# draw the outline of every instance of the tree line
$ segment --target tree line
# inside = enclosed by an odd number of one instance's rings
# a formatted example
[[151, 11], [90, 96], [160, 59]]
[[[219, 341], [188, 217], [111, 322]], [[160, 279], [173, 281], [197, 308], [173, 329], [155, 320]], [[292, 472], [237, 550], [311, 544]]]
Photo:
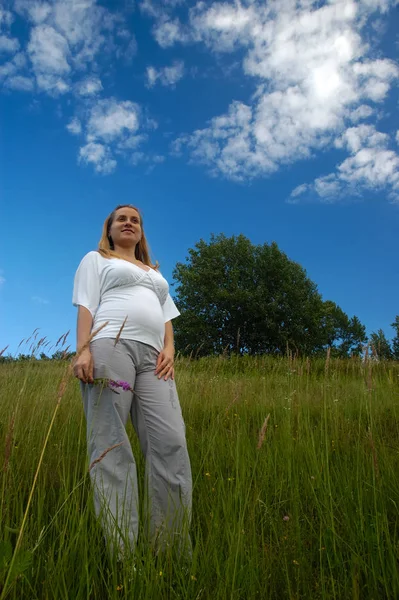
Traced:
[[221, 235], [212, 235], [209, 242], [201, 240], [191, 249], [185, 263], [177, 263], [172, 276], [176, 282], [175, 301], [182, 315], [174, 322], [176, 347], [181, 354], [199, 356], [225, 353], [282, 355], [289, 351], [298, 355], [313, 355], [324, 354], [329, 347], [331, 356], [344, 357], [362, 354], [367, 343], [380, 359], [399, 359], [399, 314], [392, 325], [397, 333], [391, 343], [381, 329], [367, 337], [365, 327], [356, 315], [349, 317], [333, 300], [324, 300], [302, 266], [288, 257], [275, 242], [255, 245], [243, 235], [228, 237]]
[[[220, 354], [257, 355], [261, 354], [282, 355], [290, 352], [299, 356], [324, 355], [329, 348], [330, 356], [341, 357], [360, 356], [369, 345], [375, 358], [386, 360], [399, 360], [399, 314], [392, 324], [396, 336], [389, 341], [381, 328], [367, 337], [365, 327], [355, 315], [349, 317], [333, 300], [323, 300], [315, 283], [308, 277], [304, 268], [281, 251], [276, 242], [259, 244], [253, 244], [243, 235], [227, 237], [223, 234], [212, 235], [209, 242], [201, 240], [191, 249], [184, 263], [177, 263], [172, 275], [176, 283], [174, 299], [182, 315], [174, 323], [176, 349], [181, 355], [197, 357]], [[43, 360], [58, 360], [72, 357], [75, 353], [60, 349], [50, 357], [43, 352], [34, 354], [36, 359]], [[0, 362], [31, 360], [32, 354], [21, 354], [15, 358], [10, 356], [0, 356]]]

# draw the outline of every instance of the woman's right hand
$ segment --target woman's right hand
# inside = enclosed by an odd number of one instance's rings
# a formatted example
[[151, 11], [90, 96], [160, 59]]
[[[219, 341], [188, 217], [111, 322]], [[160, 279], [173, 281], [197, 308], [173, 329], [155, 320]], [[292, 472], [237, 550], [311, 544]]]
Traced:
[[80, 355], [77, 359], [74, 365], [73, 369], [74, 375], [84, 383], [93, 383], [93, 373], [94, 367], [93, 358], [89, 348], [86, 348]]

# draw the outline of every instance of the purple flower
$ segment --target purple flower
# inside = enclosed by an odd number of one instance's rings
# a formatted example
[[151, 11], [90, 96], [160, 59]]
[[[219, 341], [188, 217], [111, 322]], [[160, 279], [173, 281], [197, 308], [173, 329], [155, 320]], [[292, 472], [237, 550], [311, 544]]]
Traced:
[[123, 381], [119, 381], [109, 380], [108, 384], [110, 388], [111, 387], [116, 388], [121, 388], [125, 391], [131, 391], [132, 389], [129, 383], [130, 382]]
[[130, 391], [131, 389], [131, 387], [129, 383], [125, 381], [119, 381], [119, 386], [125, 391]]
[[129, 382], [124, 381], [120, 381], [104, 378], [97, 378], [99, 379], [95, 379], [93, 383], [97, 385], [101, 384], [102, 386], [110, 388], [110, 389], [116, 393], [120, 393], [116, 392], [117, 388], [121, 388], [125, 391], [133, 391], [133, 390], [130, 385]]

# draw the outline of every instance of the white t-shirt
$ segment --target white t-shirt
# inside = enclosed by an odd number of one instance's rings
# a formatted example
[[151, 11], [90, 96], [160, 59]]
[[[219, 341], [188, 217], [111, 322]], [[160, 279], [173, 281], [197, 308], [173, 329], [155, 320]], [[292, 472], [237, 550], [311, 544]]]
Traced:
[[169, 293], [169, 285], [160, 273], [152, 269], [147, 271], [126, 260], [114, 258], [106, 259], [96, 251], [92, 251], [84, 256], [75, 274], [73, 296], [73, 304], [77, 306], [81, 305], [90, 311], [93, 317], [93, 332], [108, 320], [108, 323], [93, 339], [117, 336], [126, 317], [126, 322], [120, 338], [139, 341], [150, 345], [160, 351], [164, 346], [165, 323], [180, 315]]

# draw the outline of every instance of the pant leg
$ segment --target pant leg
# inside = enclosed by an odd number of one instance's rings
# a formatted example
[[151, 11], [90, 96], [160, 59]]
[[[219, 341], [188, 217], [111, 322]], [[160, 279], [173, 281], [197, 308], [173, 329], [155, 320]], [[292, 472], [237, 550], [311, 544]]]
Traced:
[[[130, 443], [126, 431], [126, 425], [132, 402], [132, 392], [118, 388], [117, 393], [106, 386], [82, 384], [82, 395], [87, 424], [87, 446], [90, 465], [101, 457], [106, 450], [117, 444], [122, 444], [110, 450], [91, 468], [90, 473], [93, 487], [95, 512], [102, 525], [106, 542], [111, 554], [121, 559], [127, 551], [132, 551], [136, 543], [138, 532], [138, 492], [136, 466]], [[121, 339], [115, 347], [113, 339], [105, 338], [92, 341], [90, 346], [94, 363], [94, 377], [127, 381], [133, 389], [135, 382], [135, 366], [131, 355]]]
[[192, 481], [191, 470], [185, 435], [185, 428], [175, 382], [171, 380], [158, 379], [154, 374], [158, 352], [149, 346], [140, 344], [141, 355], [136, 377], [135, 390], [131, 412], [132, 421], [138, 435], [143, 453], [146, 459], [147, 509], [147, 529], [150, 539], [158, 552], [176, 544], [182, 556], [189, 558], [191, 554], [191, 543], [189, 535], [189, 528], [191, 517], [192, 493]]

